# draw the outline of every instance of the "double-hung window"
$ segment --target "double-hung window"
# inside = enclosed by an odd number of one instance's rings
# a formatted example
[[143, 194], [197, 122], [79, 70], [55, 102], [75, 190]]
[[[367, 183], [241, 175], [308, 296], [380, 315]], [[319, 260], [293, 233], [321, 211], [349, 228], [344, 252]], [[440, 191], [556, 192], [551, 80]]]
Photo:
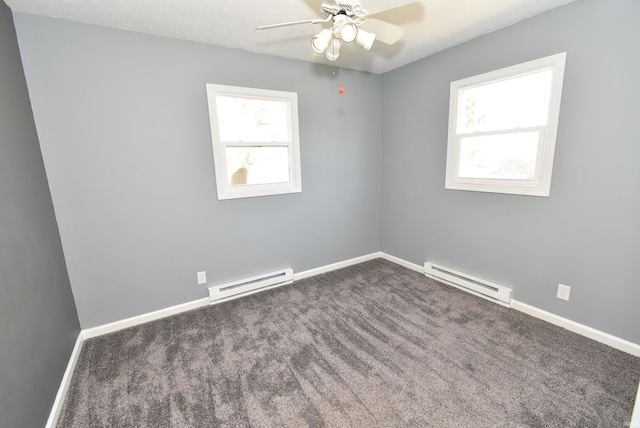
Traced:
[[453, 189], [541, 196], [549, 196], [566, 53], [562, 53], [476, 76], [452, 82], [450, 92], [449, 130], [445, 188]]
[[301, 181], [297, 99], [297, 93], [207, 84], [207, 89], [217, 187], [218, 199], [227, 199], [301, 192]]

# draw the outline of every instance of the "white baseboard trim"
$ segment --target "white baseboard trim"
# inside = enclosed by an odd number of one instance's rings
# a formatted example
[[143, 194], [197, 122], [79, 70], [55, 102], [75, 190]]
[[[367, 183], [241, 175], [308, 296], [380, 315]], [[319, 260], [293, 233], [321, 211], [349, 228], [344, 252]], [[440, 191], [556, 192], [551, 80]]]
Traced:
[[80, 331], [71, 354], [70, 358], [63, 376], [48, 419], [44, 428], [52, 428], [56, 426], [71, 380], [82, 346], [84, 339], [82, 330]]
[[[177, 305], [132, 317], [102, 325], [82, 330], [79, 334], [53, 405], [49, 418], [46, 424], [46, 428], [52, 428], [56, 425], [78, 358], [84, 340], [110, 333], [134, 326], [210, 305], [210, 299], [207, 297], [197, 300]], [[381, 257], [380, 251], [369, 254], [294, 274], [294, 281], [346, 267]], [[273, 288], [283, 284], [279, 284], [269, 288]]]
[[425, 272], [424, 267], [413, 263], [388, 254], [381, 251], [380, 257], [384, 259], [402, 266], [420, 273], [424, 274]]
[[516, 300], [512, 299], [511, 304], [512, 308], [532, 316], [548, 322], [597, 341], [617, 349], [628, 353], [640, 357], [640, 345], [598, 330], [563, 317], [554, 314]]
[[[516, 300], [511, 299], [511, 307], [532, 316], [546, 321], [633, 355], [640, 356], [640, 345], [631, 342], [573, 321]], [[208, 297], [196, 300], [114, 322], [91, 328], [82, 330], [82, 339], [87, 339], [116, 331], [190, 310], [207, 306], [211, 303]], [[303, 279], [378, 258], [382, 258], [417, 272], [424, 273], [424, 267], [383, 252], [375, 252], [369, 254], [316, 268], [294, 274], [294, 281]]]
[[82, 330], [85, 339], [86, 339], [110, 333], [137, 325], [174, 315], [191, 310], [201, 308], [209, 305], [209, 298], [208, 297], [177, 305], [140, 315], [87, 329]]
[[[166, 317], [210, 305], [210, 299], [208, 297], [173, 306], [148, 313], [90, 328], [82, 330], [84, 339], [95, 337]], [[294, 274], [294, 281], [299, 280], [345, 267], [382, 257], [380, 252], [376, 252], [370, 254], [358, 257], [316, 268]]]
[[[543, 310], [516, 300], [512, 299], [510, 304], [511, 308], [559, 326], [617, 349], [626, 352], [635, 356], [640, 356], [640, 345], [612, 335], [568, 319]], [[381, 252], [380, 257], [387, 260], [410, 269], [424, 274], [424, 267], [388, 254]], [[441, 279], [435, 278], [438, 281], [443, 282]]]
[[[56, 425], [84, 340], [120, 330], [126, 328], [210, 305], [210, 301], [207, 297], [201, 299], [173, 306], [137, 316], [91, 328], [82, 330], [78, 336], [54, 403], [51, 413], [45, 427], [52, 428]], [[546, 321], [633, 355], [640, 356], [640, 345], [636, 344], [576, 322], [512, 299], [511, 308]], [[424, 267], [383, 252], [375, 252], [370, 254], [354, 258], [294, 274], [294, 281], [310, 277], [378, 258], [384, 259], [420, 273], [424, 273]], [[640, 426], [640, 387], [639, 389], [631, 424], [632, 427]]]
[[640, 382], [639, 385], [635, 403], [634, 410], [632, 414], [632, 416], [630, 424], [630, 428], [640, 428]]
[[[543, 320], [594, 340], [635, 356], [640, 357], [640, 345], [598, 330], [540, 309], [536, 307], [512, 299], [511, 304], [512, 309], [518, 310], [529, 315]], [[630, 428], [640, 428], [640, 385], [639, 385], [632, 417], [630, 423]]]
[[294, 274], [294, 281], [329, 272], [335, 270], [371, 260], [382, 257], [380, 252], [376, 252], [370, 254], [358, 257], [335, 263], [312, 269]]

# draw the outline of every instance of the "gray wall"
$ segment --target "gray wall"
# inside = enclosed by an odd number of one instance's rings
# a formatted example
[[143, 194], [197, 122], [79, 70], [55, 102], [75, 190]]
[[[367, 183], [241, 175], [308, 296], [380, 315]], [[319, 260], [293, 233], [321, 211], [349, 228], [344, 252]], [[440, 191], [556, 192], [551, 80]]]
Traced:
[[[206, 296], [206, 287], [195, 285], [195, 271], [207, 270], [210, 283], [220, 283], [288, 266], [300, 271], [379, 250], [419, 264], [432, 260], [514, 288], [515, 299], [638, 343], [640, 318], [634, 304], [640, 300], [640, 288], [632, 268], [640, 261], [640, 193], [636, 188], [640, 178], [636, 165], [640, 155], [638, 118], [640, 89], [633, 83], [640, 70], [640, 61], [634, 45], [640, 34], [635, 22], [640, 4], [633, 0], [580, 0], [381, 76], [344, 71], [345, 95], [336, 94], [338, 83], [328, 67], [33, 15], [15, 14], [25, 68], [71, 281], [82, 326], [86, 328]], [[564, 51], [568, 54], [551, 196], [543, 198], [443, 190], [450, 81]], [[303, 193], [217, 202], [204, 86], [206, 82], [292, 91], [299, 93], [303, 179]], [[569, 303], [554, 298], [558, 281], [573, 287]]]
[[[381, 220], [381, 114], [382, 76], [343, 70], [344, 95], [337, 94], [338, 80], [331, 67], [232, 50], [224, 48], [21, 13], [15, 13], [16, 26], [33, 108], [81, 326], [87, 328], [208, 296], [206, 286], [196, 284], [196, 271], [205, 270], [210, 284], [218, 284], [290, 266], [298, 272], [380, 250]], [[217, 201], [205, 84], [213, 83], [298, 92], [303, 193], [224, 201]]]
[[0, 332], [0, 427], [33, 427], [44, 426], [50, 411], [62, 377], [80, 330], [66, 268], [28, 95], [10, 9], [0, 1]]
[[[638, 52], [640, 4], [637, 0], [580, 0], [383, 75], [383, 251], [421, 265], [427, 259], [513, 288], [515, 299], [640, 344], [640, 284], [637, 271], [640, 260], [640, 128], [637, 121], [640, 114], [640, 56]], [[568, 53], [550, 198], [444, 190], [450, 81], [455, 80], [564, 51]], [[555, 295], [558, 282], [572, 286], [570, 302], [558, 300]]]

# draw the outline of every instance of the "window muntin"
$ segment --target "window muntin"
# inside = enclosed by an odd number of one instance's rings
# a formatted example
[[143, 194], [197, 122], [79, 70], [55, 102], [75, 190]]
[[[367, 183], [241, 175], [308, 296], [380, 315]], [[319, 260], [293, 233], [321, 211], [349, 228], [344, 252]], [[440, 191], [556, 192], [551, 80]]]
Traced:
[[297, 104], [297, 94], [286, 92], [208, 84], [207, 87], [218, 195], [218, 199], [224, 199], [259, 196], [297, 192], [301, 192]]
[[450, 116], [446, 181], [445, 188], [450, 189], [547, 196], [549, 193], [565, 58], [563, 53], [451, 83]]

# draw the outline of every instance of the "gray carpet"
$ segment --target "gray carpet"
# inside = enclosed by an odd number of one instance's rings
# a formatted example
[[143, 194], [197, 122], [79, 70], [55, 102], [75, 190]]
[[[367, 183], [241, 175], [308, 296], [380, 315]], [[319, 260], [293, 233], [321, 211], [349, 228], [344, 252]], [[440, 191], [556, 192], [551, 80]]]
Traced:
[[398, 265], [378, 259], [214, 306], [200, 309], [85, 341], [59, 421], [58, 427], [546, 427], [623, 427], [629, 425], [640, 374], [640, 359], [541, 321], [438, 283]]

